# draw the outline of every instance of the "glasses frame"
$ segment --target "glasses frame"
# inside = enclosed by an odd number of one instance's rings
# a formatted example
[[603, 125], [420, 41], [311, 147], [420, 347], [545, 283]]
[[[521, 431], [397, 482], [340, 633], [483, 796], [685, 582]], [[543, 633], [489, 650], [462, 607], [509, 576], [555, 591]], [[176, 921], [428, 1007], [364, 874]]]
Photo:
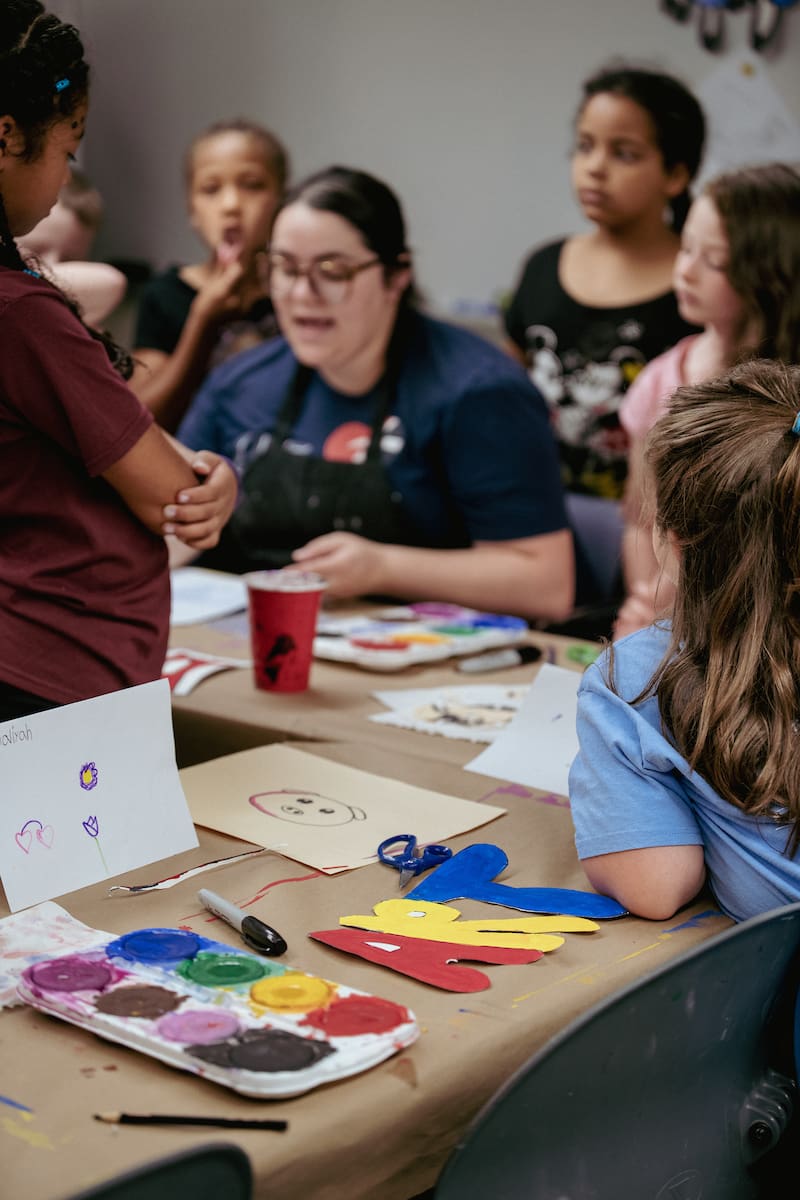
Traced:
[[[276, 294], [273, 284], [273, 256], [288, 261], [292, 261], [291, 256], [268, 249], [266, 257], [267, 273], [271, 294], [288, 299], [300, 278], [306, 278], [310, 289], [317, 298], [328, 304], [338, 304], [347, 299], [351, 292], [354, 279], [362, 272], [376, 265], [383, 265], [383, 260], [377, 256], [356, 264], [341, 262], [342, 278], [335, 280], [320, 280], [318, 271], [321, 264], [336, 260], [334, 255], [326, 255], [314, 259], [305, 267], [295, 264], [296, 275], [285, 288], [280, 288]], [[325, 294], [325, 286], [341, 286], [343, 290], [341, 295], [334, 299]]]

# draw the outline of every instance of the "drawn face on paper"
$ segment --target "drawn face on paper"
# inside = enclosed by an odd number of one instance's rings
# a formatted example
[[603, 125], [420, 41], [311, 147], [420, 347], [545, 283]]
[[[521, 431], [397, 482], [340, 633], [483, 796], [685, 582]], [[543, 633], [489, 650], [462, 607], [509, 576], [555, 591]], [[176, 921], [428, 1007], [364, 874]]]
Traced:
[[263, 813], [281, 820], [307, 826], [329, 827], [348, 824], [353, 821], [366, 820], [366, 814], [362, 809], [316, 793], [291, 789], [280, 790], [256, 794], [249, 798], [249, 803]]

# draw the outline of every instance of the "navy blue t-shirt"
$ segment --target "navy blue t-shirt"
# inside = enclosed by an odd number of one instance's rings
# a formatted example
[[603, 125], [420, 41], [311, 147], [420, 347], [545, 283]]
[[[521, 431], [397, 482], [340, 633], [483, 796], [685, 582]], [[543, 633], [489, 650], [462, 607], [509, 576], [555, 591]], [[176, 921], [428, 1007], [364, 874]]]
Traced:
[[[466, 330], [415, 314], [400, 367], [395, 402], [383, 425], [381, 450], [392, 488], [401, 495], [406, 511], [433, 547], [515, 539], [553, 532], [567, 527], [556, 448], [543, 399], [517, 363], [492, 344]], [[239, 355], [209, 375], [178, 431], [178, 438], [191, 448], [207, 448], [229, 456], [242, 468], [265, 450], [298, 362], [282, 337]], [[284, 448], [291, 452], [356, 463], [365, 457], [378, 398], [376, 390], [356, 398], [335, 391], [315, 372], [305, 396], [302, 412]]]

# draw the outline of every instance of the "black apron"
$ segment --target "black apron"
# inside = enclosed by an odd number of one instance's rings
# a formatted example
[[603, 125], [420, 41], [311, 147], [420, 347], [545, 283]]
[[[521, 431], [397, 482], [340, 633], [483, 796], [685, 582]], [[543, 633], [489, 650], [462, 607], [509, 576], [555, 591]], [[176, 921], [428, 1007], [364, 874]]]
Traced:
[[283, 446], [298, 421], [313, 371], [299, 365], [280, 409], [268, 448], [247, 467], [242, 480], [243, 497], [223, 532], [218, 547], [202, 556], [203, 565], [234, 572], [283, 567], [291, 561], [291, 552], [315, 537], [335, 531], [347, 531], [377, 542], [410, 545], [424, 545], [426, 540], [404, 511], [402, 497], [391, 485], [381, 460], [381, 438], [383, 423], [392, 410], [396, 392], [394, 371], [387, 372], [379, 383], [368, 452], [363, 463], [349, 463], [290, 453]]

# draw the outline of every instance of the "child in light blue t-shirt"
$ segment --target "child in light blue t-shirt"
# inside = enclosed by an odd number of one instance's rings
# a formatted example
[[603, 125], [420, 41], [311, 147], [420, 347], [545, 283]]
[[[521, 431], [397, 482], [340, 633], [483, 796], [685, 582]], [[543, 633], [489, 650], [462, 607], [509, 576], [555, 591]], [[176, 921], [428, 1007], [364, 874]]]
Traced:
[[666, 920], [709, 883], [721, 907], [737, 921], [800, 899], [800, 368], [755, 359], [720, 378], [678, 390], [648, 439], [647, 458], [655, 498], [655, 547], [665, 573], [673, 578], [677, 596], [670, 626], [645, 628], [615, 644], [587, 671], [580, 688], [578, 710], [579, 752], [570, 772], [570, 798], [578, 852], [590, 883], [640, 916]]

